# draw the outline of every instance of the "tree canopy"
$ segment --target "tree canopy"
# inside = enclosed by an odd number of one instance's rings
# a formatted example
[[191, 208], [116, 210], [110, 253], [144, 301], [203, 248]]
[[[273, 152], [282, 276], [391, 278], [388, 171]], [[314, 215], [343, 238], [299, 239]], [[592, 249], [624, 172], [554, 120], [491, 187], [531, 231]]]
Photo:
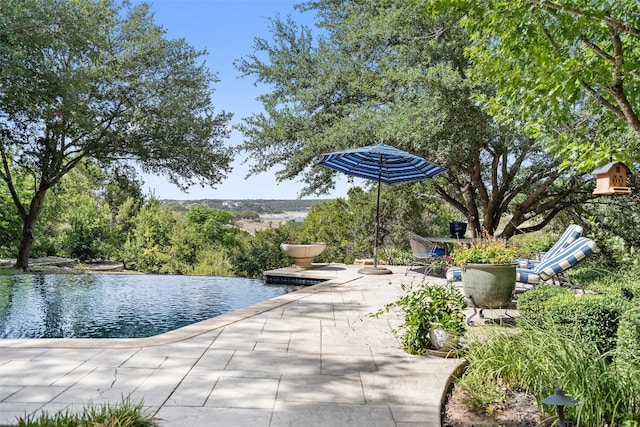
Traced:
[[460, 22], [468, 29], [472, 42], [467, 51], [471, 61], [470, 71], [474, 77], [496, 84], [496, 92], [481, 97], [490, 112], [502, 122], [515, 123], [529, 135], [539, 139], [559, 158], [584, 170], [591, 170], [613, 159], [631, 164], [640, 160], [640, 4], [635, 0], [516, 0], [512, 1], [496, 0], [482, 1], [453, 0], [449, 1], [431, 1], [428, 10], [434, 15], [455, 10]]
[[271, 86], [271, 90], [260, 97], [266, 111], [246, 118], [240, 128], [246, 137], [242, 147], [254, 161], [251, 171], [257, 173], [280, 166], [277, 177], [282, 180], [297, 178], [306, 183], [305, 194], [322, 193], [334, 186], [334, 173], [316, 164], [323, 153], [376, 143], [380, 140], [426, 158], [449, 169], [446, 175], [425, 184], [425, 191], [435, 191], [469, 221], [474, 235], [485, 229], [493, 234], [507, 217], [503, 233], [508, 237], [516, 233], [541, 228], [563, 209], [588, 197], [588, 184], [581, 175], [570, 168], [563, 168], [545, 151], [540, 141], [523, 134], [516, 128], [496, 122], [477, 103], [477, 96], [494, 94], [495, 87], [488, 82], [468, 79], [469, 64], [464, 53], [468, 45], [468, 32], [457, 23], [459, 15], [445, 13], [429, 16], [425, 12], [427, 1], [336, 1], [320, 0], [300, 4], [301, 10], [313, 10], [318, 18], [316, 33], [288, 19], [272, 19], [272, 40], [255, 39], [254, 54], [235, 63], [241, 72]]
[[[116, 0], [60, 0], [52, 1], [24, 0], [3, 0], [0, 5], [0, 153], [2, 160], [0, 177], [6, 184], [23, 223], [23, 233], [17, 266], [26, 269], [35, 226], [47, 191], [85, 158], [92, 158], [105, 169], [136, 164], [145, 172], [161, 174], [183, 189], [193, 184], [216, 186], [230, 170], [231, 154], [223, 142], [229, 135], [228, 123], [232, 115], [224, 112], [215, 113], [212, 104], [212, 85], [218, 80], [199, 59], [207, 52], [195, 50], [182, 39], [172, 40], [165, 38], [166, 31], [154, 23], [147, 4], [131, 7]], [[26, 174], [32, 180], [28, 197], [22, 197], [18, 190], [15, 176]]]

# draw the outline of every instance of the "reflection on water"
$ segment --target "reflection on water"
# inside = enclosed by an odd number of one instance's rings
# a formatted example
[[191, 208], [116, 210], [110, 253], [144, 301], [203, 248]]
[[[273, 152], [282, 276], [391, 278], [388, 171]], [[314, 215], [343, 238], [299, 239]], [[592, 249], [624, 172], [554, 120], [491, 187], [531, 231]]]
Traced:
[[162, 333], [282, 295], [295, 289], [294, 285], [266, 285], [260, 280], [253, 279], [189, 276], [84, 274], [78, 275], [28, 275], [0, 276], [0, 338], [103, 338], [146, 337]]

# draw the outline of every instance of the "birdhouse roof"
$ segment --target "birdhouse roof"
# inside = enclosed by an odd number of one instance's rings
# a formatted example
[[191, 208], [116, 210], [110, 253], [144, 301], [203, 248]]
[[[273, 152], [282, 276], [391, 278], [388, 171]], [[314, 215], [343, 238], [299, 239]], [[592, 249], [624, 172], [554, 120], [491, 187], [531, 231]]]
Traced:
[[621, 162], [616, 162], [618, 161], [614, 162], [611, 162], [602, 166], [599, 167], [592, 172], [597, 175], [597, 174], [608, 173], [616, 164], [620, 164], [621, 165], [628, 171], [628, 167]]

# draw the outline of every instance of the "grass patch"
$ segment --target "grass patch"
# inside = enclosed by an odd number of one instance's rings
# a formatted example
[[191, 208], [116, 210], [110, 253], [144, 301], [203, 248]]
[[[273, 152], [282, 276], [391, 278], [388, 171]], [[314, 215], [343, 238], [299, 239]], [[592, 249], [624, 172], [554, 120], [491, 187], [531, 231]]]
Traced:
[[109, 405], [91, 406], [84, 408], [81, 413], [75, 414], [68, 411], [64, 412], [60, 412], [51, 415], [45, 412], [37, 416], [29, 416], [18, 418], [17, 427], [155, 427], [159, 426], [158, 420], [151, 414], [149, 410], [144, 409], [142, 402], [136, 403], [131, 402], [129, 398], [125, 398], [119, 405]]

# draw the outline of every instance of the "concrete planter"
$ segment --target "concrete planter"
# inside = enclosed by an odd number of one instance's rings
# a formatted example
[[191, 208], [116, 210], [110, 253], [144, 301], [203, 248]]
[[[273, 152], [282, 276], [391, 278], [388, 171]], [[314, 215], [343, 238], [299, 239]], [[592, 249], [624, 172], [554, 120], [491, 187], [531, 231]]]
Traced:
[[512, 299], [516, 284], [515, 280], [516, 276], [516, 264], [464, 264], [462, 267], [462, 273], [463, 291], [470, 305], [477, 308], [483, 308], [496, 309], [507, 308]]
[[283, 243], [279, 246], [283, 252], [294, 259], [296, 267], [303, 269], [313, 268], [312, 259], [322, 253], [326, 247], [326, 244], [322, 243], [306, 244], [291, 244]]

